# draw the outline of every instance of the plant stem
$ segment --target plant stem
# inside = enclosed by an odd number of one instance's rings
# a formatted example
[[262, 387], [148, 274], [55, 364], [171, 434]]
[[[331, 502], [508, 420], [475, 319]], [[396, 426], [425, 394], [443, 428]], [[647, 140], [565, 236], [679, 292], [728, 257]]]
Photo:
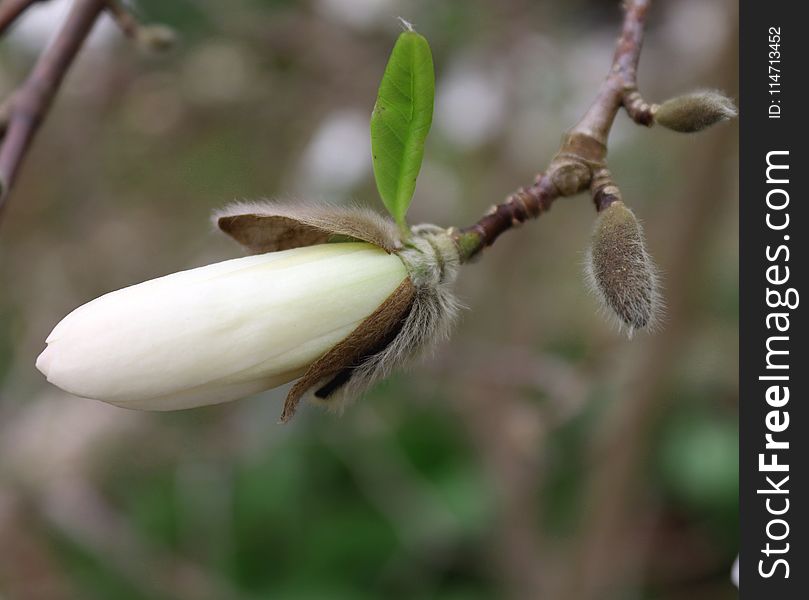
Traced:
[[4, 0], [0, 5], [0, 35], [2, 35], [29, 7], [44, 0]]
[[[46, 115], [63, 79], [90, 32], [97, 18], [107, 7], [107, 0], [75, 0], [68, 17], [54, 39], [40, 56], [28, 78], [11, 96], [7, 126], [0, 147], [0, 218], [10, 189], [13, 184], [22, 161], [35, 135]], [[1, 8], [0, 31], [33, 2], [5, 2]]]
[[458, 246], [462, 262], [470, 260], [486, 247], [492, 245], [499, 235], [531, 218], [536, 218], [549, 209], [555, 198], [575, 195], [589, 187], [595, 173], [605, 167], [608, 136], [618, 111], [624, 106], [633, 120], [642, 125], [651, 125], [652, 108], [642, 100], [637, 90], [637, 67], [640, 56], [647, 13], [651, 0], [628, 0], [625, 5], [622, 33], [617, 42], [611, 68], [601, 85], [592, 104], [580, 121], [571, 129], [545, 172], [536, 176], [534, 184], [520, 189], [500, 204], [495, 206], [475, 224], [461, 229], [453, 229], [452, 234]]

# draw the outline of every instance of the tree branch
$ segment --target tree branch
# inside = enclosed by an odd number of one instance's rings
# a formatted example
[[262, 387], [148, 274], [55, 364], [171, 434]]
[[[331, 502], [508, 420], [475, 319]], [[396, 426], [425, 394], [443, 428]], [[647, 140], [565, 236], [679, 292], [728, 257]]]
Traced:
[[38, 129], [45, 117], [64, 77], [91, 30], [96, 20], [107, 5], [106, 0], [75, 0], [67, 19], [53, 41], [42, 53], [28, 78], [12, 96], [7, 127], [0, 149], [0, 216], [10, 188], [14, 181], [22, 161]]
[[10, 27], [23, 12], [33, 5], [44, 0], [4, 0], [0, 5], [0, 35], [4, 34], [6, 30]]
[[[495, 206], [475, 224], [465, 228], [453, 230], [453, 236], [459, 248], [462, 261], [468, 261], [496, 240], [504, 232], [530, 218], [536, 218], [549, 209], [555, 199], [576, 194], [588, 188], [597, 180], [599, 186], [592, 191], [598, 207], [602, 208], [604, 192], [618, 193], [605, 167], [608, 136], [617, 113], [623, 105], [633, 120], [642, 125], [652, 125], [654, 107], [644, 102], [637, 90], [637, 69], [650, 0], [626, 0], [622, 32], [617, 42], [611, 68], [592, 104], [580, 121], [569, 131], [545, 172], [537, 175], [532, 186], [521, 188], [507, 198], [505, 202]], [[595, 197], [598, 192], [602, 198]]]
[[[604, 414], [590, 448], [589, 468], [584, 481], [583, 497], [587, 499], [573, 555], [569, 560], [564, 586], [553, 596], [565, 600], [587, 600], [604, 597], [631, 569], [632, 556], [637, 554], [637, 536], [626, 532], [642, 530], [638, 523], [651, 508], [641, 492], [641, 476], [644, 458], [649, 455], [649, 445], [667, 399], [662, 389], [681, 356], [694, 324], [688, 313], [696, 294], [706, 294], [705, 272], [696, 266], [706, 264], [715, 230], [730, 202], [737, 201], [725, 186], [726, 179], [718, 175], [716, 157], [727, 157], [737, 141], [733, 129], [726, 129], [723, 133], [709, 137], [689, 156], [683, 171], [689, 173], [686, 187], [677, 191], [683, 201], [674, 218], [666, 222], [670, 240], [664, 265], [668, 283], [666, 328], [657, 335], [647, 338], [645, 346], [637, 349], [637, 359], [630, 362], [630, 372], [618, 379], [625, 390], [620, 401], [612, 404]], [[722, 55], [711, 70], [725, 75], [724, 87], [731, 90], [738, 88], [738, 71], [736, 63], [738, 36], [731, 36]], [[738, 23], [731, 23], [727, 29], [738, 34]], [[709, 204], [703, 198], [714, 199]], [[738, 19], [738, 12], [731, 18]]]
[[131, 39], [136, 39], [141, 26], [139, 22], [131, 12], [120, 2], [116, 0], [107, 0], [108, 7], [110, 16], [112, 17], [125, 36]]

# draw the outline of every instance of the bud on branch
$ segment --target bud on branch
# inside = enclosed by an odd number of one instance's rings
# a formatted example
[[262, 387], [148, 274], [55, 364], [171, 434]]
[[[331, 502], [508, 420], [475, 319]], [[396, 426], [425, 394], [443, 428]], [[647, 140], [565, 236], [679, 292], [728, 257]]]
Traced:
[[660, 306], [657, 271], [647, 251], [641, 226], [633, 212], [620, 200], [615, 200], [600, 212], [593, 232], [591, 244], [586, 256], [586, 276], [589, 286], [605, 308], [616, 316], [621, 326], [626, 326], [630, 338], [637, 329], [652, 327], [657, 319]]
[[670, 99], [653, 110], [655, 122], [665, 127], [678, 132], [687, 133], [698, 132], [718, 123], [728, 120], [737, 116], [737, 109], [731, 100], [721, 93], [713, 90], [703, 90]]
[[74, 310], [54, 328], [36, 365], [52, 383], [71, 393], [131, 408], [155, 410], [174, 410], [234, 400], [301, 378], [288, 394], [281, 421], [289, 421], [304, 396], [338, 411], [376, 381], [404, 365], [447, 335], [459, 308], [451, 289], [459, 265], [456, 247], [443, 229], [417, 226], [405, 243], [399, 238], [397, 225], [369, 211], [310, 205], [296, 206], [269, 204], [236, 205], [216, 216], [219, 226], [251, 250], [263, 253], [178, 273], [113, 292]]

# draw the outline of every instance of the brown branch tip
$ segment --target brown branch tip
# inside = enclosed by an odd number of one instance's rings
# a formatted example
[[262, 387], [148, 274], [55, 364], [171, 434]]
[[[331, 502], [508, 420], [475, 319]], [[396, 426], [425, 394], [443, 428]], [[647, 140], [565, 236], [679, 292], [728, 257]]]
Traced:
[[[0, 217], [21, 165], [39, 128], [44, 120], [67, 72], [84, 44], [99, 16], [106, 10], [127, 36], [135, 39], [140, 46], [150, 50], [163, 50], [171, 46], [174, 40], [173, 30], [161, 25], [142, 25], [118, 0], [74, 0], [68, 15], [52, 41], [40, 55], [26, 80], [1, 101], [0, 108]], [[0, 36], [29, 8], [42, 0], [5, 0], [0, 3]]]
[[450, 228], [463, 262], [469, 261], [490, 245], [504, 232], [547, 211], [557, 198], [572, 196], [589, 189], [598, 212], [621, 198], [620, 191], [606, 168], [607, 142], [616, 115], [622, 107], [635, 123], [648, 127], [657, 122], [675, 131], [694, 132], [736, 115], [734, 104], [721, 94], [711, 91], [694, 93], [670, 100], [660, 106], [646, 102], [638, 90], [637, 73], [647, 16], [651, 0], [626, 0], [622, 30], [617, 42], [610, 70], [600, 86], [592, 103], [580, 121], [568, 131], [559, 149], [544, 172], [537, 175], [532, 185], [518, 190], [472, 225], [461, 229]]

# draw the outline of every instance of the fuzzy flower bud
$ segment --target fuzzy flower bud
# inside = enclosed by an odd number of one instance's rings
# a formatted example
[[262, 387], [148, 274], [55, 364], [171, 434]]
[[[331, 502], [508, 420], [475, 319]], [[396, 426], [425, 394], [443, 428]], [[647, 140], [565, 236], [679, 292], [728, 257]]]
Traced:
[[654, 116], [657, 123], [665, 127], [679, 132], [688, 133], [698, 132], [722, 121], [728, 120], [737, 116], [737, 110], [732, 100], [719, 92], [711, 90], [703, 90], [670, 99], [665, 102], [655, 109]]
[[615, 201], [600, 212], [596, 223], [586, 261], [586, 276], [589, 286], [601, 301], [603, 305], [616, 315], [620, 323], [627, 327], [630, 338], [636, 329], [652, 326], [657, 318], [660, 302], [656, 269], [646, 250], [642, 229], [633, 212], [620, 201]]

